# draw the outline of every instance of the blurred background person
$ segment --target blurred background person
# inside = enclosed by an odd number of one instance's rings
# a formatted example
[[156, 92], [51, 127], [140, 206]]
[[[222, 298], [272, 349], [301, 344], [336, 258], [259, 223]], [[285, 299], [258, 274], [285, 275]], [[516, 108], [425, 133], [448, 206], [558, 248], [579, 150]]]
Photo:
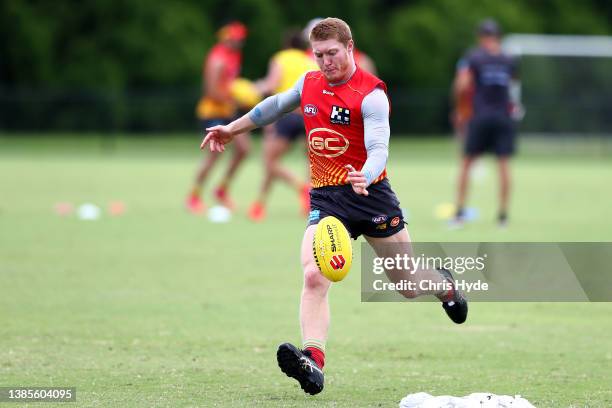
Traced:
[[518, 71], [516, 59], [507, 55], [502, 52], [500, 39], [502, 32], [497, 22], [491, 19], [485, 19], [479, 25], [477, 30], [478, 47], [468, 52], [457, 72], [455, 82], [455, 100], [460, 100], [473, 91], [472, 117], [469, 121], [458, 183], [456, 214], [451, 223], [451, 227], [460, 227], [464, 221], [464, 210], [468, 188], [470, 168], [478, 156], [484, 153], [491, 152], [497, 156], [499, 171], [499, 199], [498, 222], [499, 226], [506, 226], [508, 218], [508, 207], [510, 192], [510, 174], [509, 161], [515, 150], [515, 125], [512, 118], [520, 111], [520, 86], [518, 80]]
[[[203, 131], [209, 127], [221, 124], [227, 124], [236, 116], [237, 108], [230, 91], [230, 85], [240, 74], [242, 59], [242, 48], [247, 35], [247, 29], [244, 24], [234, 21], [223, 26], [217, 33], [218, 42], [209, 52], [204, 62], [202, 84], [202, 96], [197, 106], [196, 112]], [[220, 204], [230, 209], [234, 209], [235, 205], [228, 194], [229, 186], [239, 166], [248, 154], [250, 147], [250, 136], [247, 132], [237, 136], [233, 154], [226, 171], [221, 181], [214, 191], [214, 195]], [[193, 186], [186, 200], [187, 209], [194, 214], [201, 214], [206, 208], [201, 196], [203, 186], [220, 154], [208, 152], [197, 171]]]
[[[302, 215], [307, 215], [310, 207], [309, 196], [310, 177], [308, 171], [306, 180], [297, 176], [287, 168], [281, 164], [282, 157], [300, 137], [303, 141], [304, 131], [304, 123], [300, 107], [294, 111], [284, 116], [276, 122], [264, 128], [263, 150], [264, 176], [257, 199], [251, 206], [248, 214], [250, 219], [254, 221], [262, 221], [266, 215], [266, 203], [273, 181], [278, 178], [284, 181], [294, 189], [299, 195]], [[277, 94], [290, 89], [304, 72], [318, 70], [317, 66], [306, 52], [307, 44], [299, 31], [289, 31], [285, 36], [283, 49], [272, 56], [268, 68], [267, 76], [255, 84], [262, 94]]]
[[458, 86], [459, 72], [468, 67], [466, 59], [462, 57], [457, 63], [455, 79], [452, 85], [452, 101], [453, 109], [450, 116], [452, 128], [456, 139], [462, 142], [463, 144], [467, 131], [468, 124], [473, 114], [473, 104], [474, 88], [473, 84], [466, 88], [461, 90], [461, 92], [457, 92]]

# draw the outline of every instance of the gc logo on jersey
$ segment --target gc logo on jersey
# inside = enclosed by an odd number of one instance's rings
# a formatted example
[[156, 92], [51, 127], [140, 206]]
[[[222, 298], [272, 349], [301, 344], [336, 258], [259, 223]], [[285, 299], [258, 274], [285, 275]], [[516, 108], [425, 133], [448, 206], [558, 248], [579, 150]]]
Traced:
[[340, 107], [333, 104], [330, 118], [330, 122], [333, 124], [350, 125], [350, 112], [348, 108]]
[[315, 105], [311, 104], [306, 104], [308, 105], [305, 105], [303, 110], [305, 115], [311, 117], [316, 115], [318, 111], [317, 107]]
[[346, 152], [349, 147], [349, 141], [344, 135], [331, 129], [323, 128], [315, 128], [310, 131], [308, 135], [308, 143], [310, 152], [318, 156], [330, 158], [339, 156]]

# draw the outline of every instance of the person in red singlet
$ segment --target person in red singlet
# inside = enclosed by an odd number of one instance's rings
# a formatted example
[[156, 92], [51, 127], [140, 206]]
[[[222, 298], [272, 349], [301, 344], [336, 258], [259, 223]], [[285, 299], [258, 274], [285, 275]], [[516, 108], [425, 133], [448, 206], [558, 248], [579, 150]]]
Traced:
[[[231, 22], [222, 27], [217, 33], [219, 41], [210, 51], [205, 60], [203, 68], [203, 83], [202, 96], [196, 108], [196, 114], [203, 128], [221, 124], [226, 124], [236, 117], [237, 107], [231, 96], [230, 85], [239, 75], [241, 67], [242, 54], [241, 50], [247, 35], [247, 29], [241, 22]], [[229, 186], [238, 168], [248, 154], [250, 147], [250, 134], [242, 133], [236, 136], [234, 154], [226, 172], [218, 186], [214, 189], [214, 194], [217, 201], [230, 209], [234, 209], [234, 204], [229, 195]], [[200, 214], [206, 209], [201, 196], [202, 187], [220, 155], [212, 151], [202, 161], [197, 171], [193, 185], [187, 197], [185, 205], [191, 213]]]
[[[448, 316], [456, 323], [463, 323], [467, 317], [467, 300], [457, 287], [450, 272], [443, 269], [417, 269], [412, 263], [412, 248], [398, 200], [387, 178], [386, 164], [388, 155], [390, 105], [386, 92], [387, 88], [382, 80], [356, 66], [353, 56], [354, 44], [349, 26], [342, 20], [328, 17], [315, 25], [310, 34], [310, 41], [319, 71], [311, 71], [303, 75], [290, 90], [272, 96], [261, 102], [246, 115], [227, 125], [210, 127], [202, 142], [201, 149], [208, 144], [211, 151], [222, 152], [235, 135], [270, 123], [299, 106], [303, 112], [312, 174], [311, 207], [308, 224], [302, 240], [301, 257], [304, 280], [300, 304], [300, 317], [303, 345], [302, 349], [288, 343], [280, 344], [277, 353], [277, 360], [282, 372], [298, 381], [305, 392], [313, 395], [322, 391], [324, 383], [325, 346], [330, 322], [328, 291], [331, 283], [321, 273], [314, 259], [312, 248], [313, 238], [317, 223], [327, 215], [335, 216], [341, 221], [355, 240], [362, 234], [380, 258], [409, 258], [410, 268], [399, 267], [386, 269], [387, 276], [391, 282], [413, 282], [414, 289], [398, 290], [404, 297], [409, 298], [425, 295], [434, 295], [440, 300]], [[439, 290], [424, 289], [423, 281], [449, 289]]]

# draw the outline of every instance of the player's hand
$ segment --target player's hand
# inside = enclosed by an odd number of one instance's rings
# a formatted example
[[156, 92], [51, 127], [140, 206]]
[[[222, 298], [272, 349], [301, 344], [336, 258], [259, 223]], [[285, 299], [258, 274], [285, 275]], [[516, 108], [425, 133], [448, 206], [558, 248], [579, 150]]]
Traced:
[[208, 143], [211, 152], [223, 152], [225, 149], [225, 145], [233, 140], [233, 135], [227, 126], [221, 125], [217, 125], [206, 129], [207, 133], [202, 142], [200, 146], [201, 151]]
[[352, 186], [354, 192], [361, 195], [368, 196], [369, 194], [366, 188], [367, 186], [367, 180], [364, 174], [360, 171], [356, 171], [353, 166], [349, 164], [344, 167], [348, 170], [347, 178]]

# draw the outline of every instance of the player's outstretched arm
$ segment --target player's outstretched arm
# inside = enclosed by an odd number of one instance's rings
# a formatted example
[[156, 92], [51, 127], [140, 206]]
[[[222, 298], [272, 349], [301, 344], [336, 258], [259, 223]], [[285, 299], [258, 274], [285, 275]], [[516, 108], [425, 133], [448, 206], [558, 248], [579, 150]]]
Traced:
[[292, 111], [300, 105], [301, 95], [304, 79], [303, 75], [290, 90], [268, 97], [258, 104], [247, 114], [225, 126], [220, 125], [205, 129], [207, 133], [202, 142], [200, 148], [203, 149], [208, 144], [211, 151], [216, 152], [223, 152], [225, 149], [225, 144], [229, 143], [233, 140], [234, 136], [274, 122], [286, 113]]
[[248, 114], [247, 114], [226, 125], [218, 125], [206, 129], [207, 133], [200, 146], [200, 149], [204, 149], [207, 144], [209, 144], [210, 151], [215, 152], [223, 152], [225, 149], [225, 144], [230, 143], [233, 139], [235, 135], [248, 132], [256, 128], [257, 126], [250, 118]]

